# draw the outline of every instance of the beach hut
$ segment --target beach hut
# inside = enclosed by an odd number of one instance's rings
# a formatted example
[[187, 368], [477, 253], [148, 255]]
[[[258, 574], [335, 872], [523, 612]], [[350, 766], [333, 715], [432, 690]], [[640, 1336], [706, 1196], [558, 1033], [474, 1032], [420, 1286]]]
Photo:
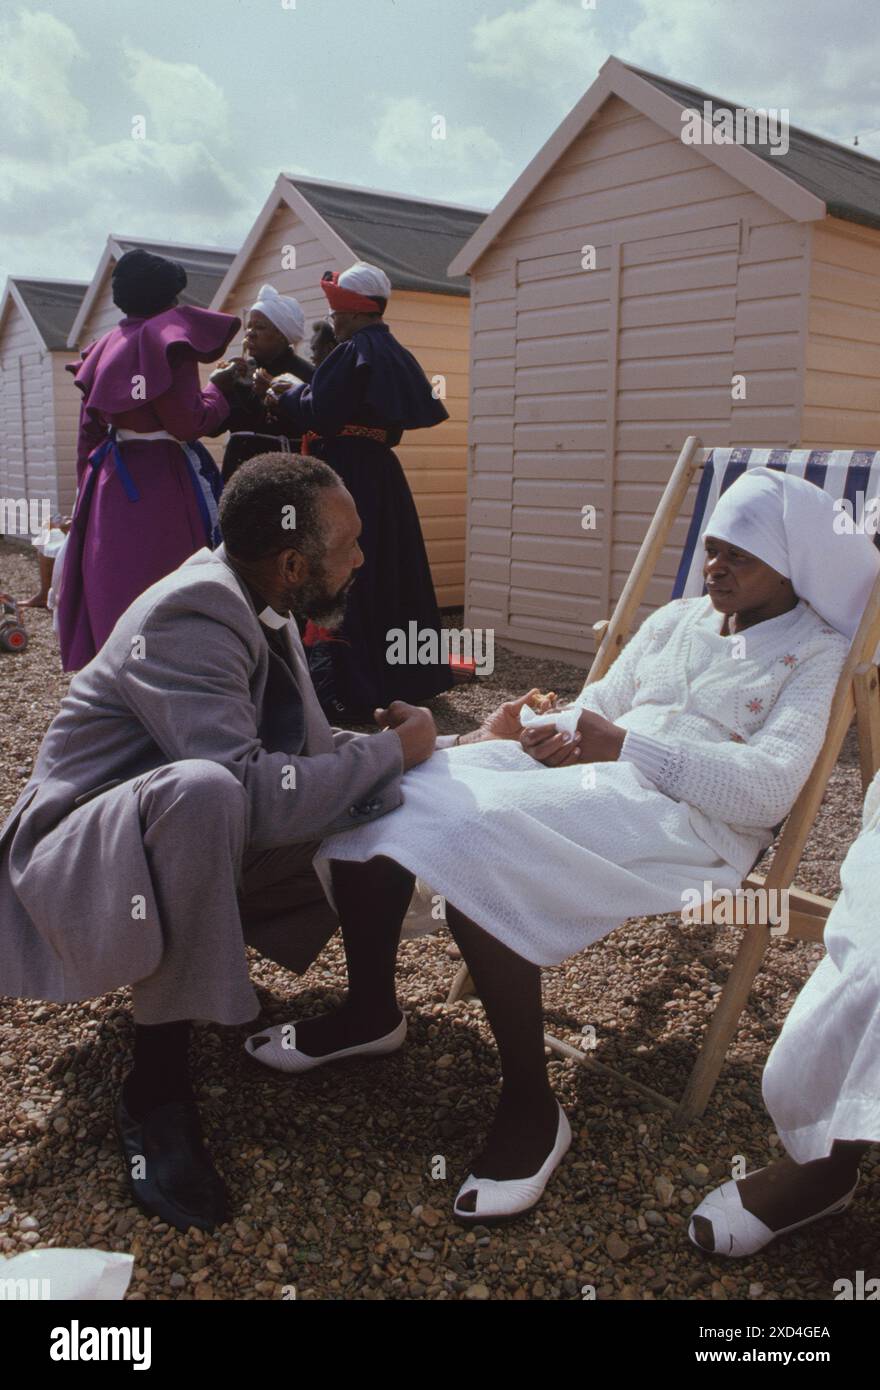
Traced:
[[432, 430], [406, 434], [398, 452], [417, 504], [439, 603], [447, 608], [463, 602], [467, 455], [468, 343], [469, 286], [466, 277], [447, 278], [447, 266], [486, 216], [482, 210], [281, 174], [215, 295], [212, 307], [244, 317], [263, 283], [270, 283], [280, 292], [296, 295], [305, 310], [307, 324], [327, 313], [327, 303], [318, 285], [324, 270], [342, 270], [359, 258], [381, 265], [394, 286], [386, 317], [394, 334], [416, 357], [444, 400], [451, 419]]
[[[119, 322], [122, 315], [112, 299], [111, 277], [115, 265], [122, 254], [131, 249], [141, 247], [153, 253], [171, 258], [182, 264], [187, 274], [187, 285], [179, 296], [180, 303], [208, 308], [219, 285], [234, 258], [234, 252], [213, 247], [193, 246], [116, 236], [111, 233], [67, 337], [68, 348], [83, 348], [107, 332]], [[204, 443], [218, 463], [222, 460], [223, 444], [205, 438]], [[201, 365], [200, 374], [204, 384], [213, 369], [213, 365]]]
[[0, 532], [22, 538], [37, 533], [48, 503], [49, 515], [72, 506], [75, 487], [75, 449], [78, 402], [63, 364], [70, 360], [66, 339], [87, 287], [84, 282], [9, 277], [0, 300]]
[[[880, 161], [783, 123], [787, 113], [748, 109], [612, 59], [449, 267], [451, 275], [471, 275], [472, 336], [466, 622], [491, 629], [512, 649], [575, 660], [595, 649], [592, 622], [610, 616], [685, 437], [696, 432], [706, 445], [800, 446], [826, 449], [880, 446]], [[692, 503], [675, 528], [641, 616], [669, 599]]]

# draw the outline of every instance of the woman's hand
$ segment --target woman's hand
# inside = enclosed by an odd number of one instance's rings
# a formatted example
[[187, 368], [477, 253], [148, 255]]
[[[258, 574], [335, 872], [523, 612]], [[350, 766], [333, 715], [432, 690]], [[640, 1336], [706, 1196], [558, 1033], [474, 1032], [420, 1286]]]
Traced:
[[554, 724], [536, 727], [528, 726], [520, 731], [520, 742], [522, 749], [536, 760], [549, 767], [558, 767], [569, 766], [581, 761], [581, 736], [577, 730], [572, 734], [558, 731]]
[[223, 363], [210, 374], [209, 379], [223, 394], [226, 398], [230, 400], [236, 386], [242, 379], [246, 372], [245, 358], [240, 357]]
[[[496, 738], [514, 740], [518, 740], [522, 731], [519, 715], [523, 706], [540, 692], [534, 688], [522, 696], [503, 703], [487, 716], [476, 733], [480, 734], [482, 739]], [[464, 736], [461, 741], [465, 741]]]
[[277, 376], [271, 380], [265, 398], [266, 405], [276, 410], [284, 395], [298, 383], [290, 373]]
[[270, 373], [263, 368], [259, 368], [254, 374], [252, 380], [252, 389], [259, 400], [264, 398], [272, 385], [273, 379]]
[[583, 710], [578, 720], [577, 730], [580, 740], [580, 762], [601, 762], [618, 760], [627, 731], [594, 711]]
[[570, 766], [575, 763], [588, 763], [618, 760], [626, 731], [593, 711], [582, 710], [573, 735], [558, 732], [555, 725], [521, 729], [520, 744], [531, 757], [550, 767]]

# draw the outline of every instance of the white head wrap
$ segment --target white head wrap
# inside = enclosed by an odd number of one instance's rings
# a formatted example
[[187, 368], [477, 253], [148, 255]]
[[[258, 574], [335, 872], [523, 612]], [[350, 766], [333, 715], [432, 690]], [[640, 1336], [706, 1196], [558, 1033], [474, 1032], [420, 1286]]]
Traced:
[[866, 533], [843, 531], [831, 496], [821, 488], [801, 478], [762, 466], [747, 470], [720, 496], [702, 534], [741, 548], [791, 580], [796, 595], [807, 602], [830, 626], [852, 639], [880, 568], [880, 553]]
[[378, 267], [369, 263], [358, 261], [339, 275], [338, 284], [342, 287], [369, 297], [390, 298], [392, 287], [388, 276]]
[[257, 311], [263, 314], [290, 343], [299, 343], [305, 336], [305, 315], [299, 303], [293, 296], [283, 297], [271, 284], [264, 284], [259, 291], [257, 300], [251, 307], [250, 312]]

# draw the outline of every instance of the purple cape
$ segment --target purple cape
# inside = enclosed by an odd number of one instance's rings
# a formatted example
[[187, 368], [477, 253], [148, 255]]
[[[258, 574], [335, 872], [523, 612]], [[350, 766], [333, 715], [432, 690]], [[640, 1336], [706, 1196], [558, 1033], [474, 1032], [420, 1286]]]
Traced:
[[[75, 369], [74, 381], [83, 393], [85, 406], [92, 417], [98, 413], [108, 416], [124, 414], [134, 406], [146, 404], [165, 393], [172, 384], [171, 354], [175, 349], [186, 348], [202, 363], [217, 361], [240, 327], [239, 318], [191, 306], [178, 306], [146, 318], [123, 318], [119, 325], [86, 350], [83, 361]], [[132, 378], [143, 377], [143, 394], [132, 400]]]

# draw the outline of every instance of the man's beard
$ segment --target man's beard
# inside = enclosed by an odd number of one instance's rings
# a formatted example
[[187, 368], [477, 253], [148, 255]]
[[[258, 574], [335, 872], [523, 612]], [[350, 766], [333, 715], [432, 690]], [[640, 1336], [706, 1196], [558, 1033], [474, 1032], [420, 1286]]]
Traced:
[[289, 593], [290, 610], [298, 617], [310, 619], [318, 625], [332, 630], [341, 625], [345, 615], [349, 590], [355, 578], [354, 573], [340, 590], [332, 591], [326, 583], [326, 572], [322, 565], [317, 572], [309, 577], [301, 586]]

